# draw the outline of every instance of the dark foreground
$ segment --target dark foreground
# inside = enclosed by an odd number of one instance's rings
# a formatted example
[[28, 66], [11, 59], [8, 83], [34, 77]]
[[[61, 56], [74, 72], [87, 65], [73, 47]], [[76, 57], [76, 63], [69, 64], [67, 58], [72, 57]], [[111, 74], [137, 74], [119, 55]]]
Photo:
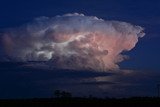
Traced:
[[68, 107], [73, 107], [82, 106], [80, 107], [86, 106], [91, 107], [89, 106], [106, 107], [111, 107], [115, 106], [120, 107], [118, 106], [127, 107], [155, 107], [155, 106], [159, 107], [160, 105], [160, 98], [152, 98], [146, 97], [140, 98], [141, 97], [137, 98], [117, 99], [106, 99], [88, 98], [63, 98], [47, 99], [49, 98], [43, 99], [24, 99], [0, 100], [0, 107], [57, 107], [61, 106]]

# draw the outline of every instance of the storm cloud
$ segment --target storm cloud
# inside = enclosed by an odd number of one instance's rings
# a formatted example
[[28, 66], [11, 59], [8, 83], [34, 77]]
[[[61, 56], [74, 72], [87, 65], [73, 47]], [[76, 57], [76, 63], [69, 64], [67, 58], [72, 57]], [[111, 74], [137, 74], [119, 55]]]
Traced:
[[106, 21], [102, 19], [98, 18], [94, 16], [86, 16], [83, 14], [74, 13], [72, 14], [67, 14], [60, 16], [56, 16], [51, 18], [47, 17], [40, 17], [35, 19], [31, 22], [23, 25], [19, 27], [7, 29], [3, 32], [2, 36], [2, 40], [3, 48], [7, 57], [11, 60], [16, 61], [20, 61], [24, 62], [29, 61], [48, 61], [49, 66], [57, 68], [70, 69], [83, 70], [87, 69], [88, 70], [104, 71], [111, 70], [115, 70], [119, 69], [118, 63], [129, 57], [125, 55], [120, 54], [124, 51], [129, 51], [134, 48], [139, 38], [144, 36], [143, 28], [139, 26], [124, 22], [116, 21]]

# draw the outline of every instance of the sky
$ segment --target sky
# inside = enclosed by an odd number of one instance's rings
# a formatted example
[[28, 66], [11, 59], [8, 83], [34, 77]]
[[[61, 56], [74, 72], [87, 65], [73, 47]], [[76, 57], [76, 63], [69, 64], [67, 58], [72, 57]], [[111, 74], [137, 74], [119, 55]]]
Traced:
[[[86, 96], [91, 93], [93, 96], [104, 97], [108, 96], [111, 97], [115, 97], [146, 96], [153, 96], [157, 95], [156, 84], [159, 83], [160, 69], [159, 63], [160, 57], [159, 58], [160, 51], [160, 35], [159, 37], [160, 30], [159, 26], [160, 22], [159, 20], [160, 16], [160, 0], [145, 1], [147, 0], [80, 0], [25, 0], [27, 1], [17, 0], [12, 1], [10, 0], [0, 0], [0, 31], [9, 28], [16, 28], [11, 31], [14, 31], [17, 27], [22, 26], [27, 23], [31, 23], [35, 18], [44, 17], [52, 18], [58, 15], [62, 16], [69, 13], [76, 13], [83, 14], [86, 16], [95, 16], [102, 19], [109, 21], [113, 20], [126, 22], [130, 23], [134, 25], [138, 25], [144, 28], [145, 35], [143, 38], [139, 38], [138, 42], [132, 50], [123, 52], [123, 54], [128, 55], [130, 59], [123, 61], [118, 64], [120, 68], [116, 71], [110, 72], [100, 72], [80, 70], [81, 71], [67, 70], [68, 71], [60, 70], [44, 70], [44, 66], [38, 69], [25, 67], [20, 64], [15, 64], [10, 63], [5, 65], [1, 64], [0, 77], [0, 98], [22, 98], [45, 97], [49, 97], [53, 95], [54, 90], [59, 89], [68, 91], [72, 93], [76, 96], [81, 95]], [[0, 50], [0, 58], [1, 62], [4, 62], [4, 53], [1, 45]], [[70, 22], [69, 26], [73, 26]]]

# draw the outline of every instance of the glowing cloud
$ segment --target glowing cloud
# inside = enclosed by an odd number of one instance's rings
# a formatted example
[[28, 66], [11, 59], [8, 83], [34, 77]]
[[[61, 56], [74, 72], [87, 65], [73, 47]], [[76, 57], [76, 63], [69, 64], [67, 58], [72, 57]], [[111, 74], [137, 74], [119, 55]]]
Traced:
[[102, 71], [109, 70], [114, 70], [119, 68], [118, 63], [124, 60], [126, 56], [121, 54], [122, 51], [128, 51], [135, 47], [136, 43], [138, 42], [138, 38], [144, 36], [143, 29], [142, 27], [138, 26], [131, 25], [130, 23], [115, 21], [107, 21], [91, 16], [86, 16], [82, 14], [75, 13], [73, 14], [66, 14], [62, 16], [58, 16], [51, 18], [45, 17], [41, 17], [36, 19], [32, 22], [17, 28], [10, 29], [6, 30], [3, 36], [2, 40], [5, 50], [6, 54], [13, 60], [18, 61], [47, 61], [52, 66], [57, 68], [74, 69], [82, 70], [87, 69]]

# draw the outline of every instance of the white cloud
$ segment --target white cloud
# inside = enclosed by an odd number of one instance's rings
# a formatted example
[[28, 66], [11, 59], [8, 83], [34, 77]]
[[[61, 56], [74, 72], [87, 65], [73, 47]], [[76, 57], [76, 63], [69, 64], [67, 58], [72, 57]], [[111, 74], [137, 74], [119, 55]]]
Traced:
[[128, 51], [135, 47], [136, 43], [138, 42], [138, 38], [144, 36], [143, 29], [142, 27], [133, 25], [129, 23], [116, 21], [106, 21], [102, 19], [98, 18], [94, 16], [86, 16], [82, 14], [75, 13], [73, 14], [66, 14], [62, 16], [58, 16], [50, 18], [48, 17], [41, 17], [36, 19], [32, 22], [17, 28], [10, 29], [6, 31], [3, 35], [3, 44], [7, 54], [12, 60], [19, 61], [31, 61], [29, 60], [38, 61], [50, 61], [52, 66], [59, 68], [73, 69], [82, 70], [86, 69], [93, 70], [103, 71], [110, 70], [115, 70], [119, 69], [118, 63], [124, 60], [126, 56], [121, 54], [122, 51]]

